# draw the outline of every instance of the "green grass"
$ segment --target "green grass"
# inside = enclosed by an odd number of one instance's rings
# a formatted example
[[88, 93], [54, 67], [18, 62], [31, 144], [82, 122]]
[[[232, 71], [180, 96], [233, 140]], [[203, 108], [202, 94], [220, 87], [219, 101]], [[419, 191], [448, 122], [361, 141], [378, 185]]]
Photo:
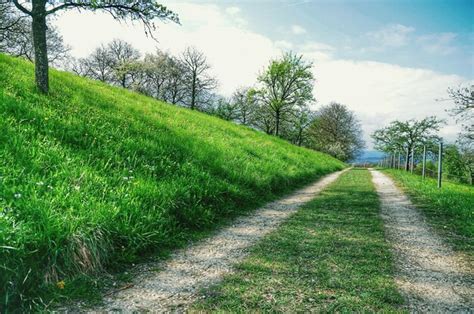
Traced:
[[397, 170], [388, 169], [383, 171], [390, 175], [403, 190], [410, 196], [413, 203], [422, 210], [429, 222], [447, 241], [453, 245], [454, 249], [467, 254], [471, 259], [474, 258], [474, 187], [457, 183], [443, 182], [441, 190], [437, 188], [437, 180], [430, 178], [423, 180], [420, 176]]
[[[135, 261], [145, 254], [163, 254], [201, 236], [228, 218], [247, 212], [266, 201], [271, 200], [323, 175], [344, 168], [344, 164], [324, 154], [297, 147], [277, 138], [203, 114], [168, 104], [125, 90], [57, 71], [51, 70], [51, 93], [46, 96], [35, 92], [33, 65], [0, 54], [0, 309], [20, 309], [35, 303], [64, 300], [71, 296], [87, 296], [98, 283], [103, 270], [113, 270]], [[56, 282], [65, 280], [65, 289], [56, 288]]]
[[193, 306], [193, 310], [243, 312], [261, 311], [266, 312], [354, 312], [399, 311], [403, 301], [396, 288], [393, 278], [393, 263], [389, 245], [385, 240], [383, 223], [379, 214], [379, 200], [371, 181], [370, 173], [366, 170], [355, 169], [346, 173], [324, 191], [314, 200], [306, 205], [279, 228], [266, 237], [253, 248], [249, 256], [242, 262], [238, 264], [236, 273], [226, 277], [222, 283], [202, 292], [203, 298]]

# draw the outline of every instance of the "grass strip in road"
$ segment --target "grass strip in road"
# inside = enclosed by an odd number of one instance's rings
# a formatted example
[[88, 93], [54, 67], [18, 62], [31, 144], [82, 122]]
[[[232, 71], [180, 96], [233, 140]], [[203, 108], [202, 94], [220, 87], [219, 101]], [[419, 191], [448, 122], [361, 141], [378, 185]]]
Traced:
[[428, 218], [428, 222], [454, 247], [454, 249], [468, 255], [472, 261], [474, 257], [474, 187], [462, 184], [447, 182], [443, 182], [441, 190], [437, 188], [437, 180], [430, 178], [426, 178], [423, 180], [420, 176], [398, 170], [388, 169], [383, 171], [391, 176], [400, 187], [409, 195], [411, 200], [424, 214]]
[[371, 181], [370, 173], [365, 170], [354, 169], [345, 173], [341, 177], [314, 200], [303, 207], [277, 230], [266, 237], [253, 248], [249, 256], [238, 265], [235, 273], [226, 277], [222, 283], [203, 291], [201, 300], [193, 305], [193, 310], [216, 311], [251, 311], [255, 310], [291, 312], [296, 311], [398, 311], [403, 300], [396, 288], [393, 278], [393, 262], [389, 244], [385, 241], [383, 223], [379, 214], [379, 200]]

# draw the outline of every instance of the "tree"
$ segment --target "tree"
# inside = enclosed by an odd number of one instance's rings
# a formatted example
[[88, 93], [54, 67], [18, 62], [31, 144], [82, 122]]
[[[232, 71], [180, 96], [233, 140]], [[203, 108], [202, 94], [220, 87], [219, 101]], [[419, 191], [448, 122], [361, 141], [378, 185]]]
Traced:
[[238, 111], [238, 115], [236, 119], [239, 122], [244, 125], [251, 125], [253, 121], [257, 107], [256, 91], [252, 88], [248, 87], [241, 87], [234, 92], [232, 96], [232, 101], [236, 106]]
[[313, 101], [313, 94], [312, 94], [314, 79], [311, 69], [312, 63], [305, 62], [302, 57], [289, 53], [285, 53], [281, 59], [272, 61], [266, 70], [257, 78], [262, 87], [259, 91], [262, 102], [267, 106], [274, 116], [274, 132], [276, 136], [280, 136], [280, 127], [282, 122], [294, 108], [297, 104], [307, 102]]
[[148, 95], [174, 104], [183, 104], [185, 93], [184, 78], [184, 65], [176, 58], [167, 53], [158, 50], [155, 54], [147, 54], [143, 61], [144, 81], [143, 92]]
[[169, 68], [169, 64], [171, 57], [167, 54], [157, 50], [155, 54], [146, 54], [143, 63], [143, 67], [145, 78], [145, 85], [144, 89], [146, 94], [155, 98], [159, 99], [163, 99], [163, 95], [168, 77]]
[[[33, 43], [33, 36], [30, 25], [27, 20], [23, 18], [18, 21], [15, 25], [5, 36], [2, 47], [0, 47], [0, 51], [3, 51], [15, 57], [22, 57], [32, 62], [35, 62], [35, 57]], [[56, 28], [52, 26], [48, 26], [49, 31], [47, 35], [48, 58], [50, 63], [58, 66], [70, 57], [69, 55], [70, 47], [64, 43], [63, 39]]]
[[372, 134], [375, 144], [375, 148], [388, 153], [403, 152], [406, 154], [405, 163], [405, 169], [409, 171], [409, 162], [410, 158], [413, 158], [413, 151], [417, 146], [420, 147], [434, 141], [440, 141], [439, 137], [436, 135], [443, 121], [431, 116], [421, 120], [395, 121], [391, 122], [387, 127], [377, 130]]
[[224, 97], [217, 97], [217, 100], [215, 105], [211, 113], [225, 120], [229, 121], [233, 121], [237, 119], [239, 114], [239, 110], [237, 104], [231, 100], [227, 99]]
[[122, 20], [128, 19], [142, 21], [146, 33], [152, 35], [152, 32], [155, 28], [153, 21], [156, 18], [163, 20], [169, 20], [180, 23], [177, 15], [164, 6], [153, 1], [117, 1], [95, 0], [72, 0], [68, 1], [48, 0], [31, 0], [31, 7], [27, 5], [30, 1], [25, 2], [17, 0], [12, 0], [16, 8], [32, 18], [32, 33], [35, 58], [35, 78], [38, 89], [43, 93], [47, 93], [49, 89], [49, 75], [48, 71], [49, 67], [47, 40], [47, 17], [61, 10], [65, 10], [74, 9], [95, 11], [102, 10], [111, 14], [115, 19]]
[[308, 138], [308, 130], [310, 126], [313, 122], [315, 117], [315, 112], [312, 111], [306, 103], [298, 105], [291, 115], [286, 132], [288, 134], [284, 137], [291, 141], [294, 145], [302, 146], [303, 144], [307, 144]]
[[209, 106], [212, 102], [212, 92], [217, 86], [217, 81], [209, 74], [210, 66], [208, 63], [206, 58], [203, 53], [192, 47], [186, 48], [181, 57], [181, 61], [184, 67], [184, 83], [186, 87], [186, 96], [185, 105], [186, 105], [193, 110], [202, 107]]
[[348, 110], [346, 106], [336, 103], [332, 103], [323, 107], [317, 111], [316, 116], [309, 128], [309, 147], [319, 151], [325, 152], [343, 161], [351, 160], [358, 156], [365, 146], [362, 136], [362, 132], [360, 123], [354, 113]]
[[446, 145], [444, 152], [443, 161], [444, 159], [443, 167], [443, 171], [451, 180], [455, 180], [459, 182], [466, 182], [472, 185], [474, 178], [474, 151], [471, 147], [467, 147], [463, 145], [459, 146], [454, 145]]
[[112, 62], [109, 53], [107, 49], [104, 45], [97, 48], [86, 58], [80, 60], [78, 65], [75, 65], [75, 69], [72, 70], [75, 72], [82, 72], [82, 75], [104, 82], [110, 83], [113, 79], [113, 73]]
[[23, 31], [23, 27], [19, 27], [21, 22], [24, 17], [14, 13], [13, 8], [9, 0], [0, 0], [0, 51], [5, 51], [10, 45], [6, 42], [9, 38], [18, 36]]
[[449, 97], [453, 100], [455, 104], [454, 108], [450, 110], [450, 114], [458, 118], [458, 121], [463, 121], [469, 123], [466, 125], [464, 125], [464, 132], [460, 135], [469, 140], [474, 141], [474, 84], [469, 87], [448, 88], [448, 93]]
[[254, 118], [252, 122], [252, 126], [263, 131], [268, 135], [274, 134], [275, 122], [275, 118], [274, 114], [270, 109], [270, 107], [264, 104], [259, 100], [257, 100], [257, 106], [256, 106]]
[[129, 88], [134, 82], [135, 84], [134, 78], [140, 71], [140, 66], [138, 63], [140, 56], [140, 52], [129, 43], [120, 39], [113, 39], [106, 47], [107, 58], [113, 74], [112, 78], [114, 83], [124, 88]]

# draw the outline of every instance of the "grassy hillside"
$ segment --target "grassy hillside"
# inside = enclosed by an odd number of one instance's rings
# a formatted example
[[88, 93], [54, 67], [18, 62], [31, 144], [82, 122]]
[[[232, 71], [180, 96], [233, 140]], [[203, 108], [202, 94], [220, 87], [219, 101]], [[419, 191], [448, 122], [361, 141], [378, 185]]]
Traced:
[[252, 209], [324, 174], [343, 168], [342, 163], [326, 155], [293, 146], [282, 140], [203, 114], [163, 103], [135, 93], [78, 77], [71, 74], [51, 71], [51, 93], [47, 96], [38, 94], [34, 87], [32, 65], [0, 54], [0, 308], [15, 308], [30, 301], [39, 301], [38, 296], [74, 294], [78, 286], [72, 280], [82, 273], [93, 278], [100, 271], [136, 260], [139, 255], [151, 252], [156, 254], [181, 245], [194, 238], [201, 231], [210, 230], [217, 222]]
[[465, 253], [469, 255], [471, 259], [474, 258], [474, 188], [467, 185], [448, 182], [443, 182], [441, 190], [437, 188], [437, 183], [436, 179], [428, 178], [424, 180], [419, 175], [415, 175], [402, 171], [391, 169], [386, 169], [385, 171], [410, 195], [412, 200], [418, 208], [420, 208], [427, 217], [429, 222], [453, 245], [455, 249]]

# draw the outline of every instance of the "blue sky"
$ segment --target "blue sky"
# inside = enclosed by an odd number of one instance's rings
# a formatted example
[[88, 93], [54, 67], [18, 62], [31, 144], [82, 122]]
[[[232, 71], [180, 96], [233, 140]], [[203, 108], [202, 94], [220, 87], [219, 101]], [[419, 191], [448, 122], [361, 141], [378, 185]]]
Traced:
[[[360, 60], [371, 60], [398, 64], [403, 66], [427, 68], [442, 72], [459, 74], [468, 77], [474, 77], [474, 61], [472, 52], [474, 48], [474, 1], [449, 0], [411, 1], [402, 0], [394, 1], [336, 1], [315, 1], [294, 0], [290, 1], [218, 1], [220, 6], [235, 6], [240, 7], [251, 28], [259, 30], [275, 40], [287, 39], [299, 41], [312, 40], [329, 44], [337, 49], [335, 55], [339, 57]], [[288, 25], [298, 25], [307, 31], [302, 36], [295, 37], [292, 32], [284, 32]], [[402, 34], [405, 40], [389, 44], [390, 38]], [[381, 46], [382, 35], [388, 42]]]
[[461, 127], [445, 112], [454, 105], [448, 101], [436, 101], [447, 97], [446, 88], [474, 83], [473, 55], [474, 41], [474, 1], [308, 1], [298, 0], [276, 1], [181, 1], [163, 0], [166, 5], [180, 15], [182, 25], [157, 23], [156, 35], [158, 43], [145, 35], [141, 25], [119, 23], [106, 13], [72, 12], [62, 13], [54, 22], [76, 57], [86, 57], [95, 47], [118, 37], [131, 43], [144, 54], [160, 49], [178, 55], [188, 46], [193, 46], [204, 52], [220, 84], [218, 91], [229, 96], [237, 87], [255, 85], [257, 76], [271, 60], [290, 50], [301, 54], [314, 65], [312, 69], [317, 80], [314, 91], [317, 102], [311, 106], [315, 109], [334, 101], [347, 105], [360, 118], [368, 148], [372, 146], [370, 135], [373, 131], [388, 124], [392, 120], [420, 119], [429, 115], [436, 115], [447, 120], [440, 133], [448, 142], [455, 140]]

